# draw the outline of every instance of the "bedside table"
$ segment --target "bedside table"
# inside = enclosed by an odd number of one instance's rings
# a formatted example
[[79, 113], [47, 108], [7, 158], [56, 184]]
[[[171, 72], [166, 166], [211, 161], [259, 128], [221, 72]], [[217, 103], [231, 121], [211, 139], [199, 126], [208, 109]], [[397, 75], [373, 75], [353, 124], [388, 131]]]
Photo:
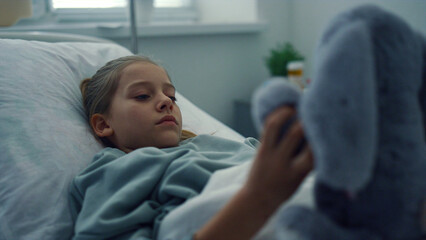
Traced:
[[259, 137], [254, 125], [253, 122], [251, 115], [251, 102], [246, 100], [240, 100], [238, 99], [233, 101], [233, 124], [232, 128], [238, 132], [245, 137], [253, 137], [259, 139]]

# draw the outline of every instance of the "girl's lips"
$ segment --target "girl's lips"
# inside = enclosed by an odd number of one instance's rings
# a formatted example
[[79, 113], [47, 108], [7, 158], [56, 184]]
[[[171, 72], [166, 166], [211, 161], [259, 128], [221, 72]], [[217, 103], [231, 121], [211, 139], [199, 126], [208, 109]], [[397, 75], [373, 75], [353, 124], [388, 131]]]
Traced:
[[157, 124], [168, 123], [176, 124], [176, 125], [178, 124], [175, 118], [176, 117], [170, 116], [172, 115], [168, 115], [164, 117], [160, 119], [161, 120], [157, 122]]

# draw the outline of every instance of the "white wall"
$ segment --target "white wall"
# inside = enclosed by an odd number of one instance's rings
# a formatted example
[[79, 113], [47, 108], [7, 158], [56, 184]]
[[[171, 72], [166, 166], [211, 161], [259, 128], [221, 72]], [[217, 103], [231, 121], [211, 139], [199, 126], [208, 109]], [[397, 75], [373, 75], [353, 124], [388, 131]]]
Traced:
[[[415, 28], [421, 30], [426, 36], [426, 0], [372, 0], [368, 1], [336, 0], [257, 0], [259, 20], [268, 22], [267, 28], [259, 33], [243, 34], [234, 34], [168, 37], [147, 37], [140, 39], [139, 48], [142, 53], [161, 61], [171, 74], [172, 79], [178, 90], [200, 107], [226, 124], [232, 125], [233, 103], [234, 99], [244, 99], [249, 100], [254, 89], [269, 77], [263, 58], [268, 54], [269, 49], [275, 46], [278, 42], [291, 41], [302, 53], [307, 59], [307, 67], [306, 71], [308, 78], [312, 72], [313, 60], [313, 52], [322, 30], [332, 17], [344, 10], [359, 4], [367, 2], [375, 3], [398, 14]], [[129, 46], [129, 41], [120, 41], [120, 44]]]
[[290, 0], [290, 22], [291, 22], [289, 38], [300, 51], [307, 57], [306, 69], [307, 77], [311, 76], [313, 67], [313, 57], [316, 45], [321, 35], [322, 31], [326, 26], [329, 21], [339, 13], [350, 8], [366, 3], [371, 3], [379, 6], [398, 15], [410, 24], [415, 29], [421, 32], [426, 36], [426, 1], [422, 0], [359, 0], [355, 1], [351, 0]]

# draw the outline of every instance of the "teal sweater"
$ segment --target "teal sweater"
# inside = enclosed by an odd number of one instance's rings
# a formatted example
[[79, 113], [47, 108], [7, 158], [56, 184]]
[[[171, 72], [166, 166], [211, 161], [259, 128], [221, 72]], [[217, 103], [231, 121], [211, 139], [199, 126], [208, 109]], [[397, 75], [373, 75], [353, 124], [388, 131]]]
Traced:
[[[71, 185], [70, 194], [71, 212], [75, 222], [74, 233], [74, 239], [139, 239], [144, 240], [155, 239], [161, 222], [165, 215], [188, 199], [197, 195], [201, 192], [214, 171], [240, 164], [253, 158], [258, 141], [250, 138], [241, 143], [208, 135], [201, 135], [194, 138], [184, 141], [177, 147], [160, 149], [152, 147], [142, 148], [127, 154], [120, 150], [112, 148], [106, 148], [94, 156], [93, 162], [74, 179]], [[189, 238], [191, 233], [187, 233]]]

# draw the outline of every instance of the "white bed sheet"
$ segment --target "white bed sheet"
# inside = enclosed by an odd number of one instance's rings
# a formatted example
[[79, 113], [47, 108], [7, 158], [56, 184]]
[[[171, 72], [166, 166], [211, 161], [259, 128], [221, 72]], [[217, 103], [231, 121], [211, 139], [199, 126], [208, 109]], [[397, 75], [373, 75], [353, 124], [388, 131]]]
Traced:
[[[183, 239], [190, 234], [194, 233], [207, 223], [235, 194], [244, 184], [251, 167], [251, 161], [240, 165], [225, 169], [216, 171], [210, 178], [206, 186], [200, 195], [190, 199], [167, 215], [163, 220], [158, 235], [158, 240], [170, 240]], [[253, 239], [256, 240], [279, 240], [276, 235], [278, 230], [282, 234], [287, 234], [290, 238], [291, 232], [284, 231], [277, 222], [280, 213], [290, 206], [296, 205], [310, 208], [314, 207], [313, 193], [314, 185], [314, 174], [312, 173], [305, 179], [292, 197], [280, 207]]]

